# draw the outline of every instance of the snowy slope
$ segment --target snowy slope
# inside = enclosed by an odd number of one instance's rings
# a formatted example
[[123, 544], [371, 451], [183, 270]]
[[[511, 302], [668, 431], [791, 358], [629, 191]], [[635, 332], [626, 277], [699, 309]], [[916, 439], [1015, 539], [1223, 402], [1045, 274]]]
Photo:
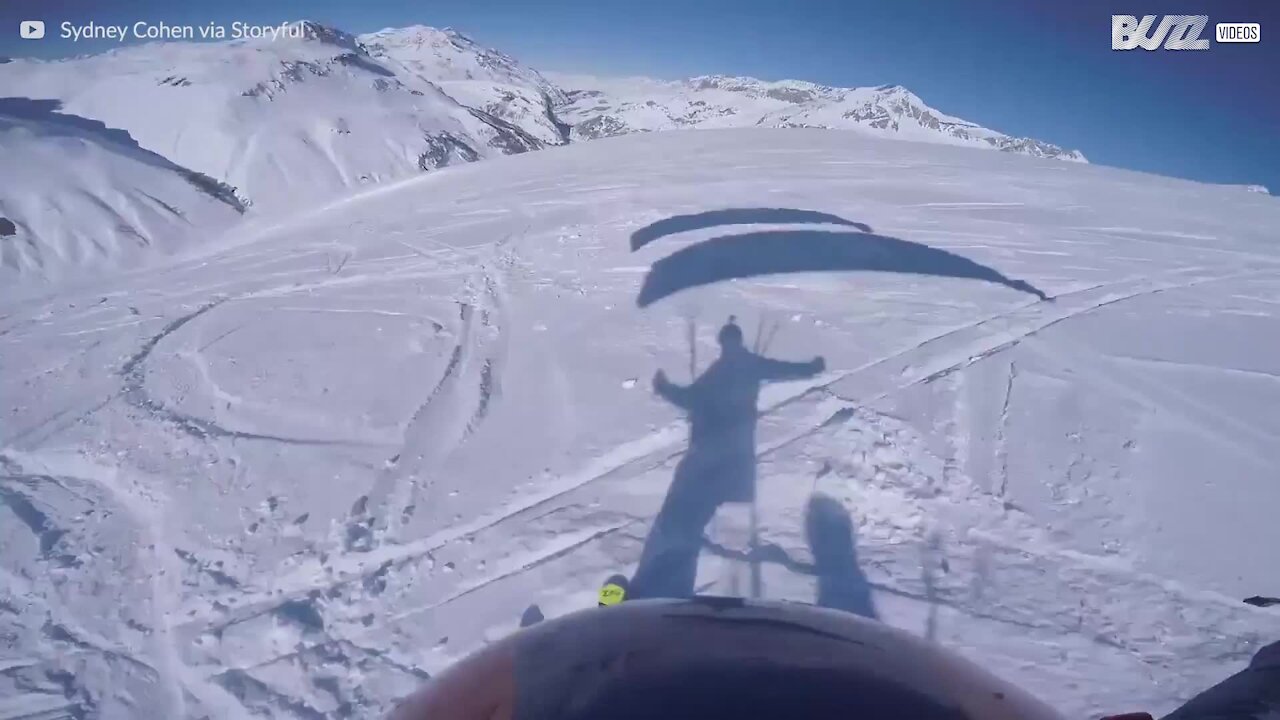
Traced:
[[[732, 314], [768, 357], [827, 361], [821, 376], [765, 386], [756, 439], [763, 596], [813, 601], [816, 571], [804, 528], [804, 504], [818, 491], [851, 512], [859, 566], [881, 619], [951, 646], [1078, 718], [1143, 707], [1158, 713], [1241, 666], [1262, 640], [1280, 637], [1280, 614], [1240, 603], [1246, 594], [1280, 595], [1274, 560], [1280, 455], [1280, 204], [1267, 196], [1103, 168], [820, 131], [755, 129], [633, 135], [446, 169], [374, 191], [153, 272], [118, 275], [42, 298], [4, 296], [0, 324], [0, 637], [0, 694], [17, 712], [193, 718], [372, 716], [457, 657], [510, 630], [531, 601], [553, 616], [591, 603], [604, 575], [632, 569], [688, 441], [682, 414], [648, 390], [656, 369], [682, 385], [716, 358], [716, 330]], [[708, 528], [697, 584], [706, 593], [746, 592], [744, 506], [728, 504]]]
[[231, 41], [222, 43], [157, 43], [120, 49], [100, 55], [59, 61], [18, 60], [0, 66], [0, 95], [61, 100], [67, 111], [129, 131], [142, 147], [231, 185], [257, 208], [273, 210], [305, 207], [349, 188], [404, 177], [459, 162], [539, 148], [544, 143], [503, 120], [465, 106], [421, 78], [375, 61], [350, 34], [307, 22], [303, 38]]
[[80, 117], [60, 112], [56, 101], [34, 101], [18, 98], [0, 98], [0, 215], [0, 279], [11, 283], [35, 276], [49, 281], [81, 270], [135, 264], [180, 250], [239, 219], [243, 207], [227, 187], [140, 148], [129, 134]]
[[744, 77], [704, 76], [673, 83], [641, 78], [608, 79], [569, 75], [552, 76], [567, 92], [570, 102], [560, 113], [573, 126], [572, 137], [589, 139], [635, 132], [688, 128], [767, 127], [799, 127], [856, 130], [885, 137], [980, 147], [1033, 156], [1085, 162], [1083, 154], [1038, 140], [1009, 136], [948, 115], [927, 106], [920, 98], [901, 86], [866, 88], [834, 88], [796, 80], [770, 82]]

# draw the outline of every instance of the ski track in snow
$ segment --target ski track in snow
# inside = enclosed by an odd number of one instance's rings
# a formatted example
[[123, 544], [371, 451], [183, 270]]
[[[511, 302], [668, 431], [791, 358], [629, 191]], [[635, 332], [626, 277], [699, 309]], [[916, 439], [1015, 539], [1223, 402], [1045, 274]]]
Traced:
[[[759, 412], [761, 543], [753, 558], [741, 544], [741, 518], [730, 507], [708, 528], [698, 587], [724, 594], [753, 561], [762, 568], [764, 597], [813, 601], [814, 570], [802, 533], [804, 499], [817, 488], [853, 511], [860, 556], [883, 620], [953, 646], [1075, 716], [1142, 707], [1163, 711], [1243, 661], [1256, 644], [1280, 634], [1277, 615], [1242, 605], [1222, 578], [1156, 571], [1135, 535], [1123, 537], [1123, 553], [1097, 549], [1089, 539], [1151, 521], [1129, 505], [1161, 427], [1212, 422], [1216, 462], [1277, 462], [1272, 429], [1216, 407], [1195, 388], [1111, 376], [1097, 360], [1187, 370], [1273, 392], [1280, 346], [1257, 348], [1272, 365], [1225, 368], [1188, 337], [1186, 357], [1121, 348], [1118, 331], [1058, 352], [1063, 330], [1115, 322], [1190, 293], [1266, 308], [1280, 280], [1280, 253], [1230, 236], [1239, 213], [1200, 208], [1196, 233], [1144, 230], [1120, 215], [1126, 186], [1099, 192], [1122, 173], [957, 150], [786, 131], [629, 138], [463, 168], [365, 194], [152, 270], [15, 301], [0, 322], [0, 356], [9, 424], [0, 430], [3, 564], [0, 629], [15, 634], [22, 655], [0, 668], [0, 680], [30, 707], [60, 707], [71, 713], [124, 712], [143, 698], [170, 717], [319, 717], [380, 712], [430, 674], [516, 625], [521, 608], [534, 601], [553, 614], [587, 605], [601, 576], [632, 567], [687, 440], [684, 423], [629, 379], [681, 368], [690, 323], [703, 367], [714, 354], [713, 327], [734, 312], [747, 328], [790, 316], [763, 339], [770, 352], [791, 359], [822, 351], [833, 369], [816, 378], [765, 386]], [[642, 311], [633, 308], [644, 271], [682, 246], [749, 227], [690, 230], [629, 253], [628, 234], [654, 221], [704, 210], [767, 204], [816, 209], [975, 258], [1046, 288], [1049, 301], [977, 281], [879, 273], [809, 274], [700, 286]], [[1069, 222], [1032, 194], [1002, 188], [1025, 173], [1085, 200]], [[1116, 417], [1052, 424], [1097, 392], [1117, 404]], [[967, 178], [968, 195], [913, 179], [923, 169]], [[1075, 452], [1068, 467], [1034, 453], [1043, 437]], [[1147, 412], [1127, 440], [1104, 431], [1131, 412]], [[1277, 220], [1280, 209], [1239, 198], [1260, 224]], [[760, 176], [735, 171], [707, 192], [708, 178], [748, 160]], [[1170, 184], [1189, 208], [1209, 188]], [[825, 157], [813, 166], [777, 151], [779, 145]], [[1093, 274], [1064, 281], [1060, 266], [1093, 266]], [[1072, 498], [1057, 504], [1038, 501], [1041, 486]], [[1134, 488], [1097, 484], [1111, 471]], [[1121, 244], [1098, 254], [1097, 237]]]

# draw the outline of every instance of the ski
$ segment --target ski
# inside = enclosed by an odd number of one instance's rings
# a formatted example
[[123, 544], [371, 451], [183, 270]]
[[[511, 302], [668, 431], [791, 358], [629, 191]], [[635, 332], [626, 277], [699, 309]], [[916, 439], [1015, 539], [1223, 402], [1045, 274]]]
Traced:
[[[625, 600], [629, 583], [629, 579], [625, 575], [615, 574], [605, 580], [598, 592], [598, 607], [605, 607], [619, 604]], [[527, 628], [538, 624], [546, 619], [540, 607], [536, 604], [531, 604], [523, 612], [520, 619], [519, 628]]]
[[520, 628], [526, 628], [537, 624], [543, 621], [545, 617], [537, 604], [531, 604], [523, 613], [520, 620]]
[[629, 582], [629, 579], [625, 576], [620, 574], [616, 574], [609, 577], [602, 585], [598, 593], [598, 607], [605, 607], [619, 604], [625, 600]]

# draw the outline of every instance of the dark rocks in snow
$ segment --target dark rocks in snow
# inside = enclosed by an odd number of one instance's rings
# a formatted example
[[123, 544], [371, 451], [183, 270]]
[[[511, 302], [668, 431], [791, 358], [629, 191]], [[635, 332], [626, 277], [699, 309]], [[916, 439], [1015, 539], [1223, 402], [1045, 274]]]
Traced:
[[354, 551], [367, 552], [373, 548], [373, 542], [372, 519], [365, 519], [347, 525], [344, 547], [347, 551]]
[[624, 122], [610, 115], [601, 115], [573, 126], [573, 134], [582, 139], [595, 139], [626, 134], [632, 131]]
[[418, 156], [418, 168], [424, 171], [448, 166], [460, 162], [473, 162], [479, 159], [479, 154], [467, 144], [448, 133], [441, 133], [426, 136], [427, 149]]
[[360, 44], [354, 36], [341, 30], [310, 20], [303, 20], [299, 22], [298, 34], [304, 39], [356, 50], [363, 52]]
[[362, 495], [354, 502], [350, 512], [351, 516], [361, 516], [366, 514], [368, 505], [368, 495]]
[[338, 56], [334, 59], [340, 64], [349, 67], [357, 68], [383, 77], [394, 77], [394, 72], [378, 64], [366, 55], [362, 53], [354, 52], [350, 52]]
[[287, 601], [279, 606], [275, 611], [276, 617], [301, 625], [307, 629], [324, 631], [324, 621], [313, 599], [300, 599]]
[[387, 578], [392, 566], [392, 561], [386, 561], [372, 574], [364, 578], [362, 582], [364, 589], [372, 595], [377, 596], [384, 592], [387, 586]]
[[811, 91], [794, 88], [772, 88], [767, 91], [766, 95], [771, 98], [797, 104], [815, 100], [815, 94]]
[[490, 113], [473, 108], [467, 108], [471, 115], [487, 125], [494, 131], [495, 135], [488, 140], [487, 144], [501, 151], [505, 154], [516, 154], [544, 148], [545, 144], [521, 128]]

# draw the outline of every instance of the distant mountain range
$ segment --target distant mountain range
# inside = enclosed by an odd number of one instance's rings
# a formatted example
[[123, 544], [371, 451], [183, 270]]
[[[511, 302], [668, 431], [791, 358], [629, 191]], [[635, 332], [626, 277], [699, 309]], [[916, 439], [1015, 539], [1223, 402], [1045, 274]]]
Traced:
[[926, 105], [920, 98], [901, 86], [866, 88], [835, 88], [794, 80], [771, 82], [741, 77], [709, 76], [674, 82], [661, 82], [644, 78], [610, 80], [559, 75], [555, 78], [571, 100], [559, 113], [573, 127], [571, 138], [588, 139], [634, 132], [689, 128], [759, 127], [797, 127], [854, 130], [884, 137], [974, 146], [1033, 156], [1085, 162], [1082, 153], [1030, 138], [1013, 137], [943, 113]]
[[[451, 165], [619, 134], [677, 129], [769, 126], [833, 128], [901, 139], [965, 145], [1039, 157], [1084, 161], [1082, 154], [1037, 140], [1009, 136], [936, 111], [903, 87], [831, 88], [804, 82], [710, 76], [675, 82], [543, 75], [500, 52], [482, 47], [459, 32], [418, 26], [359, 35], [304, 21], [298, 38], [207, 43], [156, 43], [127, 47], [96, 55], [53, 61], [14, 59], [0, 63], [0, 97], [54, 102], [62, 126], [74, 118], [77, 135], [39, 129], [53, 117], [21, 116], [0, 124], [0, 140], [8, 158], [29, 155], [47, 158], [37, 167], [23, 167], [24, 177], [43, 172], [56, 176], [72, 166], [88, 173], [86, 163], [106, 163], [88, 175], [96, 178], [156, 176], [157, 164], [131, 171], [120, 166], [161, 159], [174, 183], [198, 175], [217, 185], [220, 193], [251, 214], [296, 210], [359, 187], [402, 178]], [[71, 234], [84, 240], [84, 220], [48, 216], [68, 213], [70, 205], [32, 204], [19, 183], [0, 188], [0, 228], [12, 227], [24, 249], [21, 262], [12, 251], [5, 262], [37, 267], [71, 263], [92, 248], [40, 228], [80, 228]], [[132, 220], [121, 199], [98, 181], [75, 190], [93, 206], [113, 208], [110, 243], [152, 242], [152, 233]], [[174, 228], [187, 227], [198, 212], [182, 202], [156, 204], [173, 209]], [[97, 150], [78, 156], [71, 145], [97, 146]], [[68, 151], [61, 161], [49, 153], [54, 146]], [[189, 197], [189, 182], [176, 196]]]
[[259, 207], [297, 206], [312, 201], [317, 194], [395, 178], [455, 163], [621, 133], [682, 128], [765, 126], [851, 129], [907, 139], [965, 144], [1042, 157], [1082, 160], [1081, 154], [1036, 140], [1011, 137], [933, 110], [904, 88], [832, 88], [796, 81], [770, 83], [748, 78], [707, 77], [678, 82], [568, 78], [555, 82], [503, 53], [484, 48], [456, 31], [417, 26], [357, 36], [306, 21], [302, 39], [190, 43], [158, 43], [129, 47], [94, 56], [55, 61], [15, 60], [0, 66], [0, 95], [61, 100], [66, 111], [127, 131], [145, 148], [237, 188], [242, 198]]

